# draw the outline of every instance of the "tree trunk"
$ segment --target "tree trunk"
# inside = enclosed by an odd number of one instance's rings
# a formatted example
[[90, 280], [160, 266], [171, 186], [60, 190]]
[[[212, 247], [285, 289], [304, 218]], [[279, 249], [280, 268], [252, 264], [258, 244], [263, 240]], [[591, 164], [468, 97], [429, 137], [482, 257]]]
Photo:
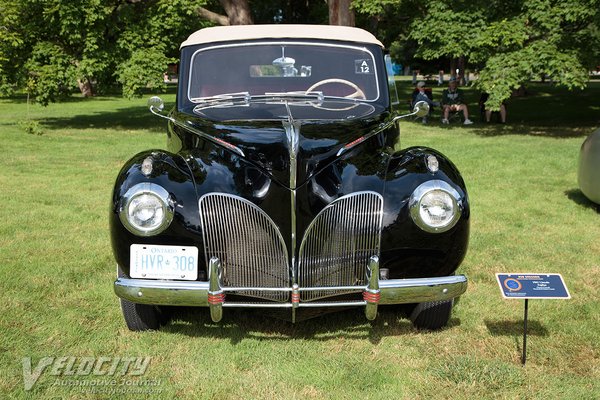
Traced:
[[198, 7], [195, 12], [201, 17], [209, 21], [225, 26], [230, 25], [229, 23], [229, 19], [228, 17], [211, 11], [202, 7]]
[[196, 13], [201, 17], [210, 21], [224, 26], [233, 25], [242, 25], [253, 24], [253, 20], [248, 0], [220, 0], [220, 3], [227, 15], [222, 15], [201, 7], [196, 8]]
[[452, 58], [450, 61], [450, 77], [455, 77], [456, 79], [457, 60], [456, 58]]
[[329, 24], [332, 25], [355, 26], [355, 16], [354, 11], [350, 8], [352, 0], [328, 0], [329, 14]]
[[78, 85], [81, 93], [83, 97], [90, 97], [94, 96], [93, 86], [89, 79], [85, 78], [83, 79], [78, 79]]
[[242, 25], [253, 24], [253, 20], [251, 12], [249, 5], [248, 0], [220, 0], [220, 4], [224, 9], [228, 17], [230, 25]]
[[463, 85], [466, 83], [464, 78], [465, 68], [465, 57], [461, 55], [458, 59], [458, 67], [457, 65], [458, 71], [458, 76], [457, 78], [460, 84]]

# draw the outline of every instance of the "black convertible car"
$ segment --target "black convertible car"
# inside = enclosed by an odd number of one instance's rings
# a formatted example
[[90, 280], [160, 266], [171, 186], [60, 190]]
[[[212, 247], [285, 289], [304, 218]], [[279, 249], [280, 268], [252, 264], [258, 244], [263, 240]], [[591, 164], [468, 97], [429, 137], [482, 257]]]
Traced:
[[[400, 135], [398, 101], [390, 62], [380, 42], [368, 32], [351, 27], [291, 25], [258, 25], [207, 28], [194, 33], [181, 46], [177, 105], [168, 113], [159, 97], [149, 100], [150, 111], [168, 120], [167, 150], [149, 150], [138, 154], [125, 164], [116, 180], [109, 217], [113, 250], [119, 272], [113, 288], [120, 298], [124, 317], [130, 330], [158, 329], [169, 306], [206, 306], [214, 322], [221, 320], [224, 307], [265, 308], [295, 321], [336, 309], [363, 307], [367, 319], [376, 319], [379, 305], [402, 305], [417, 328], [438, 329], [448, 324], [454, 300], [466, 290], [467, 278], [454, 274], [466, 253], [469, 234], [469, 205], [465, 183], [455, 166], [439, 152], [426, 147], [412, 147], [397, 151]], [[422, 115], [428, 111], [424, 102], [408, 115]]]

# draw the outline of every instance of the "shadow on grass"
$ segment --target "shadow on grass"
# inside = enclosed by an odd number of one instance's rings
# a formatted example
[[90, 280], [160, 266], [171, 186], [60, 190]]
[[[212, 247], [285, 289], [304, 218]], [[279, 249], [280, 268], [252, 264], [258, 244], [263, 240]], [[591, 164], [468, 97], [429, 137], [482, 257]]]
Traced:
[[[518, 336], [523, 335], [523, 321], [495, 321], [485, 320], [484, 322], [488, 330], [492, 336]], [[536, 320], [528, 320], [527, 328], [527, 334], [535, 336], [545, 337], [549, 336], [549, 333], [545, 326]]]
[[[225, 309], [222, 321], [215, 324], [210, 318], [208, 309], [202, 308], [175, 308], [172, 321], [163, 327], [160, 331], [182, 334], [194, 337], [229, 338], [232, 344], [240, 343], [243, 339], [265, 340], [269, 341], [280, 340], [301, 339], [319, 341], [336, 340], [340, 338], [367, 340], [374, 344], [378, 344], [383, 337], [413, 334], [419, 332], [398, 308], [386, 307], [381, 307], [376, 320], [371, 322], [365, 319], [364, 310], [360, 308], [353, 308], [345, 310], [338, 310], [313, 318], [292, 323], [287, 319], [281, 319], [285, 314], [289, 315], [290, 311], [276, 312], [267, 310], [243, 309]], [[452, 318], [446, 329], [460, 325], [460, 319]], [[420, 331], [425, 335], [430, 331]]]
[[53, 117], [45, 118], [39, 121], [45, 129], [117, 129], [136, 130], [143, 129], [158, 132], [166, 132], [166, 124], [165, 120], [151, 114], [146, 107], [134, 106], [135, 107], [119, 108], [109, 111], [104, 111], [92, 114], [87, 114], [61, 118]]
[[[453, 123], [445, 125], [435, 121], [428, 124], [447, 131], [451, 131], [465, 129], [473, 130], [478, 136], [485, 138], [489, 137], [508, 136], [526, 136], [545, 137], [561, 139], [568, 138], [586, 137], [590, 134], [600, 125], [600, 121], [584, 121], [580, 123], [575, 122], [571, 125], [566, 125], [564, 121], [550, 125], [520, 122], [510, 122], [505, 124], [477, 122], [469, 126], [465, 126], [461, 123]], [[411, 122], [416, 124], [421, 122]]]
[[[452, 123], [445, 125], [438, 120], [434, 119], [422, 127], [433, 127], [452, 132], [467, 129], [474, 131], [476, 135], [484, 138], [488, 138], [502, 136], [527, 136], [546, 137], [560, 139], [576, 138], [580, 137], [585, 138], [600, 126], [600, 121], [584, 121], [579, 123], [573, 122], [573, 125], [567, 125], [564, 120], [553, 124], [541, 124], [533, 122], [529, 123], [525, 121], [515, 122], [509, 122], [505, 124], [478, 122], [474, 122], [473, 125], [466, 126], [459, 122]], [[407, 121], [406, 123], [422, 125], [420, 121]]]
[[[62, 98], [53, 104], [70, 103], [92, 102], [103, 101], [114, 101], [116, 98], [123, 99], [122, 92], [117, 88], [113, 88], [92, 97], [84, 97], [78, 92], [73, 93], [67, 97]], [[175, 94], [177, 91], [177, 84], [168, 84], [164, 91], [158, 91], [155, 89], [147, 89], [142, 91], [141, 97], [146, 97], [154, 95], [160, 96], [168, 94]], [[27, 103], [27, 93], [18, 93], [4, 97], [0, 97], [0, 100], [7, 100], [13, 103]], [[30, 96], [30, 103], [35, 104], [34, 96]]]
[[596, 204], [591, 201], [582, 193], [580, 189], [571, 189], [564, 192], [567, 197], [572, 201], [577, 204], [586, 208], [596, 211], [596, 213], [600, 214], [600, 205]]
[[[95, 97], [85, 98], [80, 95], [75, 94], [68, 97], [64, 98], [57, 102], [51, 104], [63, 104], [78, 103], [87, 102], [110, 101], [114, 101], [114, 98], [103, 96], [99, 96]], [[16, 94], [9, 96], [0, 98], [2, 100], [17, 104], [23, 104], [27, 103], [27, 94]], [[29, 101], [32, 106], [37, 104], [33, 98], [34, 97], [30, 97]]]
[[[474, 124], [467, 127], [463, 126], [461, 121], [454, 119], [447, 125], [441, 125], [441, 111], [438, 107], [430, 119], [430, 125], [449, 131], [467, 128], [482, 137], [490, 137], [514, 135], [560, 138], [570, 138], [587, 136], [600, 126], [599, 109], [597, 98], [600, 94], [600, 87], [599, 82], [590, 82], [584, 90], [569, 90], [547, 84], [531, 83], [527, 86], [528, 95], [524, 96], [515, 96], [508, 100], [507, 107], [507, 124], [500, 124], [493, 118], [491, 123], [484, 122], [484, 116], [479, 112], [478, 103], [479, 93], [475, 88], [463, 87], [465, 98]], [[434, 100], [440, 98], [442, 88], [435, 88]], [[405, 90], [405, 96], [409, 97], [409, 92]]]
[[558, 124], [552, 125], [528, 125], [524, 123], [490, 124], [480, 124], [476, 125], [478, 135], [482, 137], [493, 137], [509, 135], [531, 136], [557, 138], [557, 139], [568, 138], [585, 137], [591, 133], [597, 125], [589, 121], [583, 123], [570, 125], [570, 126]]

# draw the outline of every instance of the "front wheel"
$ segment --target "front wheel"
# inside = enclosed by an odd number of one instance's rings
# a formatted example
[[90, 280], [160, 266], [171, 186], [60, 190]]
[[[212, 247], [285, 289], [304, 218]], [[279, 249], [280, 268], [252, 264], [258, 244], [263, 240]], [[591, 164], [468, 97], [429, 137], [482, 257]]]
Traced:
[[[134, 331], [140, 331], [155, 330], [159, 329], [161, 325], [165, 325], [169, 319], [168, 308], [158, 306], [134, 303], [128, 300], [120, 299], [122, 313], [129, 330]], [[118, 270], [118, 277], [124, 277], [125, 275], [119, 267]]]
[[427, 302], [417, 304], [410, 315], [410, 319], [415, 327], [418, 329], [438, 330], [446, 326], [450, 319], [452, 308], [454, 303], [454, 299], [450, 300]]
[[161, 313], [157, 306], [133, 303], [127, 300], [120, 299], [123, 316], [129, 330], [136, 331], [157, 330], [161, 324]]

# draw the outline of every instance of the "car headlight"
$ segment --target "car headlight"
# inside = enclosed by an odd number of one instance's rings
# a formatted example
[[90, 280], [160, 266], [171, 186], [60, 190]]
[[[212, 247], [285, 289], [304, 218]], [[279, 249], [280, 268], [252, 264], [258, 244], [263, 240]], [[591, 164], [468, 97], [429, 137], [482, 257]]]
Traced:
[[434, 233], [438, 233], [447, 231], [453, 227], [459, 219], [462, 213], [462, 200], [458, 192], [447, 183], [440, 180], [430, 180], [419, 185], [412, 194], [409, 200], [409, 204], [410, 214], [415, 224], [425, 231]]
[[167, 191], [161, 186], [151, 183], [139, 183], [130, 188], [121, 199], [119, 214], [120, 219], [124, 226], [132, 233], [141, 236], [148, 236], [155, 235], [165, 230], [170, 224], [173, 218], [174, 210], [173, 204]]

